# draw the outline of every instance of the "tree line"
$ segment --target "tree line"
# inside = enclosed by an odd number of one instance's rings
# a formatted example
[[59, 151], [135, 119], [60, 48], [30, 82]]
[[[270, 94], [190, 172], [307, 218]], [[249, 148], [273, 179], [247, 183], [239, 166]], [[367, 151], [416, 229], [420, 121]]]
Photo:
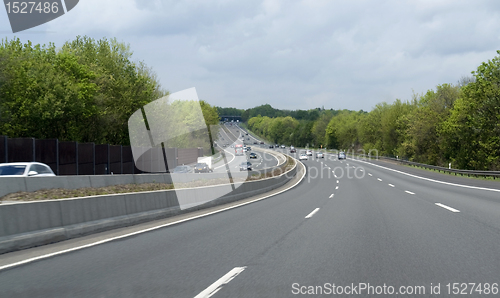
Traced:
[[[281, 117], [285, 117], [289, 116], [295, 119], [300, 120], [313, 121], [317, 120], [325, 109], [324, 108], [319, 108], [307, 110], [282, 110], [274, 108], [270, 104], [265, 104], [253, 108], [247, 109], [227, 108], [217, 107], [219, 115], [230, 116], [238, 116], [242, 117], [242, 121], [246, 122], [250, 119], [259, 115], [262, 116], [266, 116], [272, 118]], [[338, 112], [331, 109], [334, 114]]]
[[[56, 138], [63, 140], [104, 144], [129, 145], [128, 119], [133, 113], [145, 105], [168, 94], [161, 86], [154, 72], [142, 62], [132, 61], [132, 52], [128, 44], [105, 38], [99, 40], [79, 36], [57, 48], [53, 43], [47, 45], [33, 44], [29, 41], [23, 44], [19, 39], [3, 40], [0, 44], [0, 135], [6, 135], [10, 137], [32, 137], [40, 139]], [[202, 108], [211, 125], [219, 121], [212, 115], [218, 111], [203, 101]]]
[[282, 117], [274, 117], [258, 115], [247, 120], [249, 129], [272, 142], [300, 146], [323, 147], [366, 152], [375, 149], [379, 155], [394, 156], [418, 162], [447, 167], [450, 162], [454, 168], [477, 170], [500, 170], [500, 57], [497, 56], [487, 62], [482, 63], [470, 77], [464, 77], [456, 84], [443, 84], [422, 94], [414, 94], [412, 99], [407, 101], [397, 100], [390, 104], [385, 102], [378, 104], [369, 112], [344, 110], [340, 111], [320, 110], [316, 120], [299, 120], [290, 116]]

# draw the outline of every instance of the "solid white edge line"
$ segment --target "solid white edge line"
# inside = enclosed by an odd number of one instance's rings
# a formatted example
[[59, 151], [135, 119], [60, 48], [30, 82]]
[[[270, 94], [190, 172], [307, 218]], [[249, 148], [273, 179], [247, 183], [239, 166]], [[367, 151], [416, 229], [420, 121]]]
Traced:
[[413, 195], [416, 194], [410, 191], [406, 191], [408, 190], [404, 191], [409, 194]]
[[236, 208], [256, 202], [260, 201], [287, 191], [293, 188], [299, 184], [304, 178], [306, 174], [306, 168], [304, 168], [304, 172], [301, 178], [293, 185], [279, 192], [265, 196], [261, 198], [225, 208], [202, 214], [188, 218], [165, 224], [134, 232], [123, 235], [110, 238], [80, 246], [56, 252], [51, 253], [36, 257], [31, 258], [13, 263], [8, 265], [0, 266], [0, 271], [36, 261], [67, 253], [102, 244], [116, 240], [121, 239], [151, 231], [166, 227], [184, 222], [191, 220], [200, 218], [221, 212]]
[[247, 268], [248, 267], [235, 267], [230, 271], [215, 282], [207, 288], [194, 297], [195, 298], [206, 298], [210, 297], [220, 290], [224, 285], [228, 283]]
[[314, 210], [309, 214], [304, 218], [311, 218], [314, 214], [318, 212], [320, 208], [317, 208]]
[[391, 171], [401, 174], [406, 175], [411, 177], [428, 181], [447, 185], [460, 187], [474, 189], [490, 191], [496, 192], [500, 192], [500, 189], [494, 189], [481, 187], [471, 186], [453, 183], [436, 180], [419, 176], [418, 176], [404, 172], [397, 170], [378, 165], [368, 162], [360, 160], [354, 160], [356, 161], [368, 164], [377, 167]]
[[443, 204], [439, 203], [435, 203], [435, 205], [436, 205], [443, 208], [455, 213], [459, 213], [460, 211], [458, 210]]

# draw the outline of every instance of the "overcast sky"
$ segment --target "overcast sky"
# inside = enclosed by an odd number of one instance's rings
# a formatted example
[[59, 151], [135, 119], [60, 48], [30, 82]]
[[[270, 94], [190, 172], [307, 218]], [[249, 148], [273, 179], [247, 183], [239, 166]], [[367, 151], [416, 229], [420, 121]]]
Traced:
[[500, 1], [321, 1], [317, 0], [297, 1], [266, 0], [262, 1], [197, 0], [181, 1], [145, 0], [80, 0], [79, 4], [68, 13], [48, 23], [13, 35], [5, 10], [0, 10], [0, 31], [3, 38], [19, 37], [23, 41], [46, 44], [53, 41], [59, 46], [79, 35], [86, 35], [97, 39], [114, 37], [131, 45], [134, 60], [142, 60], [156, 72], [164, 88], [174, 92], [196, 86], [199, 97], [214, 105], [226, 107], [248, 108], [267, 103], [279, 109], [307, 109], [319, 107], [370, 111], [378, 102], [411, 99], [412, 92], [421, 93], [444, 83], [455, 83], [463, 76], [467, 76], [483, 62], [493, 58], [500, 47]]

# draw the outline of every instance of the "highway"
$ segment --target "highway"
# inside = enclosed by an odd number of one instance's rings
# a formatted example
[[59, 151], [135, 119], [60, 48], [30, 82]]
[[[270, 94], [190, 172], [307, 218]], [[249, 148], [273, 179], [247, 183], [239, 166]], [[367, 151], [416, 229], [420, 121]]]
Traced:
[[[247, 136], [242, 134], [243, 130], [236, 126], [231, 126], [225, 125], [223, 130], [221, 129], [217, 140], [217, 144], [228, 144], [223, 148], [227, 162], [232, 170], [239, 170], [242, 158], [236, 158], [233, 146], [236, 144], [244, 144], [252, 148], [250, 151], [245, 152], [244, 160], [250, 161], [252, 165], [252, 170], [256, 171], [274, 167], [278, 165], [279, 161], [274, 155], [267, 152], [260, 144], [260, 140], [255, 139], [249, 135]], [[226, 165], [223, 159], [213, 166], [215, 172], [226, 172]], [[257, 155], [257, 159], [250, 159], [249, 155], [253, 152]], [[242, 143], [241, 139], [244, 135], [245, 139]], [[259, 144], [252, 144], [258, 141]], [[252, 141], [246, 140], [251, 139]]]
[[[329, 154], [323, 159], [311, 158], [303, 163], [307, 169], [307, 174], [298, 185], [284, 192], [250, 204], [113, 241], [0, 270], [0, 297], [262, 297], [331, 296], [334, 290], [339, 296], [382, 297], [455, 297], [454, 291], [461, 291], [465, 297], [497, 297], [500, 280], [500, 185], [496, 182], [462, 179], [385, 163], [350, 159], [340, 160]], [[7, 262], [11, 254], [0, 255], [0, 261]]]

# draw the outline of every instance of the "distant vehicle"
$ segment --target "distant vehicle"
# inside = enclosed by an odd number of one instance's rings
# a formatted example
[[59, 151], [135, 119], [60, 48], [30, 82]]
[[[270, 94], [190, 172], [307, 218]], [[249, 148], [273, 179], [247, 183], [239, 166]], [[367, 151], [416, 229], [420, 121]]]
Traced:
[[178, 166], [174, 169], [173, 173], [191, 173], [193, 171], [191, 167], [189, 166], [184, 165], [182, 166]]
[[312, 156], [313, 154], [311, 150], [307, 150], [306, 153], [307, 156]]
[[236, 156], [240, 156], [244, 154], [243, 144], [242, 146], [242, 144], [238, 144], [236, 145], [235, 146], [235, 154]]
[[308, 160], [308, 158], [306, 154], [305, 153], [301, 153], [299, 159], [300, 160]]
[[346, 155], [345, 152], [339, 152], [338, 157], [339, 161], [341, 159], [346, 159]]
[[48, 165], [42, 163], [34, 162], [19, 162], [15, 163], [6, 163], [0, 164], [0, 177], [37, 177], [52, 176], [56, 176]]
[[274, 146], [273, 145], [269, 145], [269, 148], [274, 148]]
[[250, 153], [249, 156], [250, 159], [257, 159], [258, 157], [256, 153]]
[[290, 151], [290, 153], [296, 153], [296, 149], [295, 148], [291, 148]]
[[254, 144], [258, 144], [255, 140], [253, 143]]
[[252, 164], [249, 162], [244, 162], [240, 164], [240, 171], [248, 171], [252, 170]]
[[318, 152], [316, 155], [316, 158], [324, 158], [324, 154], [322, 152]]
[[283, 149], [287, 148], [286, 147], [286, 146], [282, 144], [281, 147]]
[[247, 140], [250, 140], [248, 137]]
[[261, 140], [260, 144], [264, 144], [263, 140], [262, 142]]
[[275, 148], [279, 148], [279, 145], [277, 144], [275, 144]]
[[212, 171], [206, 163], [197, 163], [195, 166], [194, 172], [197, 173], [207, 173], [212, 172]]
[[248, 133], [245, 134], [248, 135]]
[[246, 149], [247, 153], [249, 151], [251, 151], [251, 147], [249, 146], [247, 146]]
[[213, 168], [212, 165], [212, 156], [207, 156], [209, 157], [198, 157], [197, 159], [197, 163], [203, 163], [207, 164], [209, 170], [211, 173]]

